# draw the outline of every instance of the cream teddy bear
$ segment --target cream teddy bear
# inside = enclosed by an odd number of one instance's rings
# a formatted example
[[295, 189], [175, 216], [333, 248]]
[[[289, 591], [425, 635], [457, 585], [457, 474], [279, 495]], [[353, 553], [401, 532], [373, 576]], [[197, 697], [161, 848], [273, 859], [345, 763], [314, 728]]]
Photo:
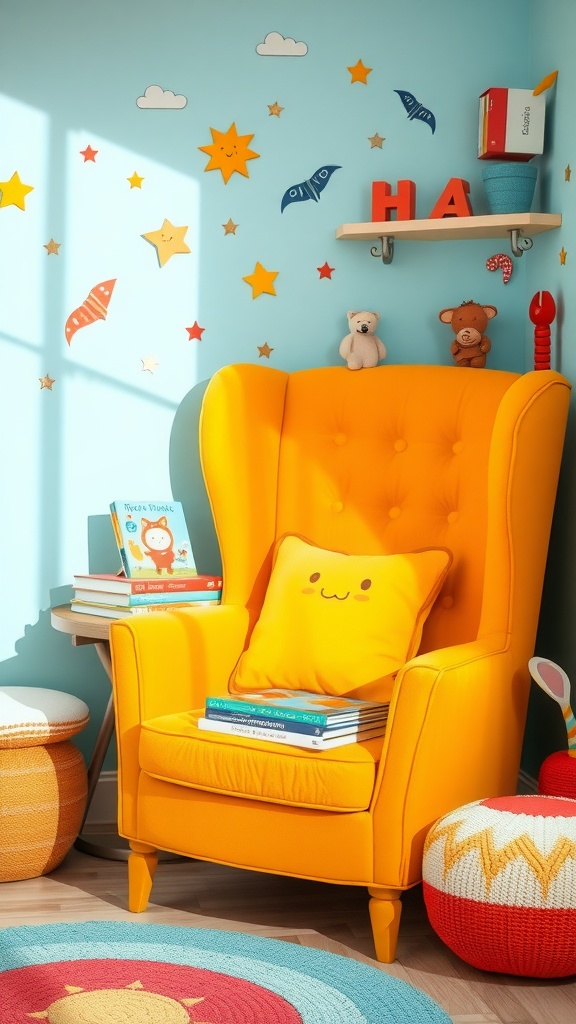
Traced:
[[348, 311], [347, 315], [350, 332], [342, 341], [339, 348], [339, 355], [347, 361], [348, 368], [354, 370], [366, 367], [375, 367], [379, 361], [386, 357], [386, 349], [383, 343], [374, 333], [380, 317], [379, 313], [364, 311]]

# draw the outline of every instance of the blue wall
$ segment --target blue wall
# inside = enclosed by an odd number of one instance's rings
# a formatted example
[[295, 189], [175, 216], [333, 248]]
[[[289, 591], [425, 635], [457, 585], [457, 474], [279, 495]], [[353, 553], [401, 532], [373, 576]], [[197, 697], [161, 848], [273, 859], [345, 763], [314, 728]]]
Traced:
[[[21, 0], [4, 13], [0, 45], [0, 182], [18, 177], [33, 188], [19, 205], [0, 205], [0, 342], [2, 354], [2, 476], [10, 526], [4, 541], [0, 682], [55, 686], [84, 696], [92, 709], [92, 725], [78, 740], [88, 753], [108, 695], [93, 649], [72, 649], [68, 638], [50, 629], [49, 608], [67, 597], [74, 572], [117, 567], [99, 536], [112, 498], [166, 496], [173, 487], [192, 504], [191, 485], [182, 482], [187, 458], [197, 470], [196, 453], [187, 449], [185, 426], [206, 380], [219, 366], [236, 361], [266, 361], [282, 370], [336, 363], [349, 307], [377, 310], [390, 363], [450, 363], [451, 331], [438, 321], [438, 310], [470, 298], [497, 306], [489, 366], [523, 372], [532, 365], [527, 304], [535, 288], [563, 289], [563, 370], [571, 376], [568, 323], [575, 320], [565, 283], [571, 266], [558, 267], [560, 240], [570, 250], [571, 226], [536, 239], [532, 252], [517, 260], [509, 285], [484, 265], [504, 242], [397, 243], [394, 263], [387, 267], [370, 255], [370, 243], [335, 240], [337, 225], [370, 220], [371, 181], [412, 178], [417, 184], [416, 216], [426, 218], [450, 176], [469, 180], [474, 214], [488, 213], [477, 159], [478, 95], [490, 85], [530, 88], [564, 60], [557, 86], [546, 96], [554, 137], [544, 164], [541, 208], [568, 212], [576, 181], [576, 154], [568, 151], [573, 75], [565, 19], [575, 26], [570, 1], [532, 5], [524, 0], [485, 0], [480, 10], [455, 0], [323, 2], [312, 5], [301, 0], [201, 3], [196, 0], [103, 0], [94, 6], [70, 0]], [[107, 317], [77, 331], [67, 344], [64, 325], [96, 284], [115, 279]], [[235, 122], [244, 159], [226, 183], [220, 169], [206, 171], [213, 130], [225, 134]], [[324, 165], [338, 165], [318, 202], [292, 203], [280, 212], [283, 193]], [[182, 230], [187, 252], [175, 252], [161, 267], [155, 246], [141, 236], [160, 231], [165, 220]], [[408, 90], [435, 114], [437, 129], [408, 118], [395, 90]], [[301, 45], [304, 55], [261, 56], [256, 49], [272, 31]], [[152, 84], [181, 98], [177, 107], [149, 110], [136, 104]], [[194, 550], [202, 567], [217, 557], [199, 506]], [[258, 262], [274, 277], [272, 293], [255, 294], [248, 282]], [[572, 156], [575, 169], [571, 190], [558, 176]], [[371, 71], [354, 83], [349, 68], [360, 62]], [[186, 329], [203, 327], [198, 339]], [[319, 276], [325, 262], [332, 276]]]

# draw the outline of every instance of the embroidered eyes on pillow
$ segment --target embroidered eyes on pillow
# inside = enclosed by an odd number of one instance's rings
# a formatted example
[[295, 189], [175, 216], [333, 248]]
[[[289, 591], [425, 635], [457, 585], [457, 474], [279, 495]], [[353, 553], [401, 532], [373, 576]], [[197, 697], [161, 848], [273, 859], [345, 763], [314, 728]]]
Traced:
[[349, 555], [319, 548], [299, 536], [287, 534], [277, 542], [270, 579], [260, 616], [255, 626], [247, 649], [240, 658], [230, 680], [232, 691], [249, 691], [280, 687], [338, 695], [365, 696], [370, 693], [371, 699], [388, 700], [391, 693], [393, 676], [403, 664], [417, 653], [424, 623], [441, 588], [452, 561], [451, 553], [445, 549], [425, 549], [411, 553], [387, 555]]

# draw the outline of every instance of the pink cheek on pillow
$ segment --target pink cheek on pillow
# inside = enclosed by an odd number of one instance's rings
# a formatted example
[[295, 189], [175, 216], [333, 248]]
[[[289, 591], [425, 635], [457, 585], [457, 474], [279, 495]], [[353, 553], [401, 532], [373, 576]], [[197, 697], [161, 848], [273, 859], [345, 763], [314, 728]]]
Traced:
[[316, 591], [314, 587], [306, 587], [308, 588], [303, 588], [301, 592], [304, 594], [311, 595], [316, 593]]
[[361, 602], [367, 602], [371, 599], [370, 598], [368, 594], [361, 593], [363, 594], [357, 594], [353, 595], [354, 599]]

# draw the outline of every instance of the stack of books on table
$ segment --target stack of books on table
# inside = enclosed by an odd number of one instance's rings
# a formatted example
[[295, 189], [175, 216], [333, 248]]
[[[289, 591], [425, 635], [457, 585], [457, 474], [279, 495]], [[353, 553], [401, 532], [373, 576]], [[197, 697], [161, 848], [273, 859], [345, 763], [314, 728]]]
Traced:
[[365, 701], [298, 690], [270, 689], [255, 692], [207, 698], [204, 717], [199, 717], [198, 724], [200, 729], [317, 750], [329, 749], [382, 736], [385, 732], [389, 703]]
[[114, 574], [80, 574], [73, 577], [74, 595], [70, 605], [73, 611], [115, 619], [139, 614], [199, 606], [207, 609], [220, 605], [222, 589], [222, 578], [218, 576], [203, 575], [164, 577], [156, 579], [136, 579]]

